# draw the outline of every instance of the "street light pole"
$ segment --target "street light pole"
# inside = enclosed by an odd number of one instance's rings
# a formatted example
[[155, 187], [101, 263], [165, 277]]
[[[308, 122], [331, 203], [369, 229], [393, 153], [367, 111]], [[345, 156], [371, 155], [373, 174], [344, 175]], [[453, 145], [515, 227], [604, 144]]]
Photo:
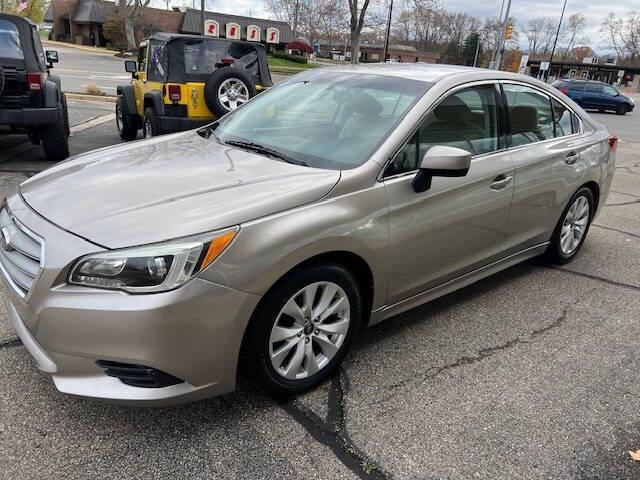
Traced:
[[479, 53], [480, 41], [480, 36], [477, 32], [476, 37], [477, 41], [476, 50], [474, 58], [473, 66], [474, 68], [477, 66], [477, 62]]
[[495, 56], [492, 68], [498, 70], [496, 69], [500, 69], [501, 58], [505, 43], [506, 30], [508, 25], [509, 13], [510, 15], [511, 0], [508, 0], [505, 14], [504, 19], [502, 23], [501, 34]]
[[546, 72], [545, 81], [548, 81], [550, 72], [552, 67], [552, 63], [559, 35], [567, 2], [567, 0], [564, 0], [563, 6], [556, 34], [551, 53], [549, 63], [549, 67]]
[[294, 12], [294, 22], [293, 27], [294, 41], [297, 40], [298, 21], [299, 9], [299, 0], [296, 0]]
[[201, 34], [204, 35], [205, 33], [205, 29], [204, 25], [205, 19], [205, 0], [201, 0], [201, 27], [200, 25]]
[[387, 59], [389, 43], [390, 31], [392, 17], [393, 1], [393, 0], [390, 1], [390, 2], [388, 19], [386, 33], [384, 49], [383, 62], [385, 62], [386, 64]]

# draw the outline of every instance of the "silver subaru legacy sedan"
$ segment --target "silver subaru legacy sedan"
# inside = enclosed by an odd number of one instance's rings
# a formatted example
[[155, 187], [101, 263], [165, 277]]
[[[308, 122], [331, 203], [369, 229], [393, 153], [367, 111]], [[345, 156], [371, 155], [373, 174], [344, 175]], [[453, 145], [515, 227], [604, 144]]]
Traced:
[[617, 139], [561, 92], [533, 79], [508, 73], [442, 65], [382, 65], [322, 68], [292, 77], [206, 128], [102, 149], [76, 157], [29, 179], [8, 195], [0, 212], [0, 267], [9, 319], [41, 370], [50, 374], [60, 392], [124, 403], [158, 405], [195, 400], [233, 391], [239, 370], [272, 395], [291, 395], [309, 389], [336, 371], [360, 330], [539, 254], [558, 264], [570, 261], [579, 251], [594, 217], [606, 200], [612, 179]]

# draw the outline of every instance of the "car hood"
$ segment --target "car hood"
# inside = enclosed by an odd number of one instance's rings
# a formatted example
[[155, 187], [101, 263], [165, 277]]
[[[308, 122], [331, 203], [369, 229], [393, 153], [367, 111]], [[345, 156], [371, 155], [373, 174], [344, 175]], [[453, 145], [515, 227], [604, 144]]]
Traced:
[[210, 231], [238, 224], [315, 201], [329, 193], [340, 178], [340, 172], [295, 165], [242, 150], [221, 145], [212, 139], [204, 139], [193, 131], [97, 150], [60, 164], [31, 178], [20, 186], [21, 195], [34, 211], [60, 227], [107, 248], [117, 248], [156, 242]]

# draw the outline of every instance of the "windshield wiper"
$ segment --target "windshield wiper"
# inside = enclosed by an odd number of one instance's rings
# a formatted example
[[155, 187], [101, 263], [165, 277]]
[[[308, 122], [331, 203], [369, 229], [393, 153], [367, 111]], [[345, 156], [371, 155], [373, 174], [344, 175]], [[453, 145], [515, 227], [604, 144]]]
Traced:
[[277, 158], [290, 163], [303, 166], [309, 166], [304, 162], [293, 159], [285, 155], [278, 151], [254, 142], [235, 141], [234, 140], [223, 142], [227, 144], [227, 145], [239, 147], [248, 150], [274, 158]]

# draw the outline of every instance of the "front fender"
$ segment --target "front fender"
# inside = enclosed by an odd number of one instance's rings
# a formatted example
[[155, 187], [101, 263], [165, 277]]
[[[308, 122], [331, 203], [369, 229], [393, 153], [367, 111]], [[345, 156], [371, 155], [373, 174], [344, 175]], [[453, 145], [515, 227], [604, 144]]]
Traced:
[[137, 112], [135, 100], [135, 93], [133, 85], [126, 85], [122, 86], [118, 86], [116, 90], [118, 96], [121, 96], [123, 100], [122, 105], [123, 113], [130, 115], [137, 115]]
[[328, 199], [243, 224], [237, 238], [225, 253], [208, 268], [203, 274], [208, 280], [246, 292], [263, 295], [282, 277], [298, 265], [318, 255], [345, 252], [356, 255], [366, 262], [372, 273], [374, 284], [373, 309], [383, 306], [387, 299], [389, 231], [387, 201], [383, 184], [378, 184], [372, 188], [335, 198]]

